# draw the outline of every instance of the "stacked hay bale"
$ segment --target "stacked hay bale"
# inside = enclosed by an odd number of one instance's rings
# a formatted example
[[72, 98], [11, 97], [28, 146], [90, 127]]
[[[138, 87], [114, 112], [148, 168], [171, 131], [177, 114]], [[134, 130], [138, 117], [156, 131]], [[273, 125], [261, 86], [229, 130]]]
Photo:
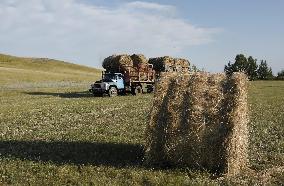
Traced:
[[149, 58], [149, 64], [152, 64], [155, 71], [158, 72], [164, 72], [165, 70], [164, 63], [162, 59], [162, 57], [158, 57], [156, 58]]
[[134, 54], [130, 56], [133, 62], [133, 66], [139, 68], [141, 68], [148, 65], [148, 59], [142, 54]]
[[[134, 54], [130, 56], [133, 62], [133, 66], [135, 70], [133, 71], [131, 71], [131, 76], [137, 77], [138, 78], [138, 74], [140, 73], [140, 80], [147, 80], [147, 74], [143, 72], [147, 71], [148, 65], [148, 59], [142, 54]], [[134, 79], [137, 80], [138, 80], [138, 79]]]
[[103, 68], [106, 69], [107, 72], [115, 73], [119, 72], [123, 72], [127, 70], [127, 66], [133, 66], [133, 62], [130, 56], [125, 54], [121, 54], [123, 55], [113, 55], [106, 58], [104, 60], [102, 64]]
[[174, 60], [173, 58], [168, 56], [163, 56], [165, 57], [150, 58], [149, 61], [150, 64], [153, 64], [153, 67], [156, 72], [164, 72], [168, 71], [170, 66], [174, 65]]
[[207, 169], [216, 172], [225, 173], [232, 175], [239, 173], [241, 169], [245, 168], [247, 164], [248, 131], [247, 126], [248, 119], [247, 112], [247, 77], [241, 73], [234, 73], [231, 77], [227, 77], [223, 74], [196, 73], [190, 74], [186, 74], [164, 73], [163, 76], [156, 86], [154, 101], [149, 123], [146, 132], [145, 159], [147, 164], [186, 166], [192, 168]]
[[189, 72], [190, 68], [190, 66], [189, 68], [190, 64], [188, 60], [186, 59], [179, 58], [175, 58], [174, 61], [174, 62], [176, 69], [177, 72]]
[[104, 60], [102, 65], [104, 69], [108, 72], [113, 73], [122, 73], [126, 75], [127, 76], [131, 77], [132, 80], [134, 80], [138, 81], [140, 76], [140, 81], [146, 81], [148, 78], [148, 73], [150, 73], [151, 69], [148, 69], [148, 60], [144, 55], [140, 54], [126, 55], [128, 54], [124, 54], [120, 55], [113, 55], [106, 58]]
[[190, 64], [188, 60], [180, 58], [175, 58], [168, 56], [163, 56], [165, 57], [150, 58], [149, 61], [150, 64], [153, 64], [153, 66], [156, 72], [188, 72], [189, 70], [189, 66]]

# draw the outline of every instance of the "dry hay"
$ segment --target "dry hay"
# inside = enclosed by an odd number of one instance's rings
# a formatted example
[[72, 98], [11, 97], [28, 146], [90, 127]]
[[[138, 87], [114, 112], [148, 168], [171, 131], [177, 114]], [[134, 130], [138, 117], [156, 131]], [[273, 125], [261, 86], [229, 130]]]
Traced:
[[156, 70], [158, 72], [188, 72], [189, 70], [189, 66], [190, 64], [188, 60], [180, 58], [175, 58], [168, 56], [163, 56], [165, 57], [150, 58], [149, 61], [150, 64], [153, 64], [154, 70]]
[[245, 168], [247, 164], [248, 131], [247, 126], [248, 118], [247, 111], [247, 77], [241, 73], [234, 73], [231, 77], [227, 77], [223, 74], [211, 74], [203, 72], [188, 74], [164, 73], [160, 81], [156, 86], [154, 101], [149, 123], [146, 130], [145, 163], [151, 165], [167, 165], [186, 166], [190, 168], [206, 169], [214, 172], [225, 173], [232, 175], [239, 173], [241, 169]]
[[175, 63], [176, 71], [179, 72], [189, 72], [190, 68], [189, 65], [190, 67], [190, 62], [186, 59], [180, 58], [176, 58], [174, 59]]
[[134, 54], [130, 56], [132, 57], [131, 58], [133, 62], [133, 66], [136, 67], [140, 68], [146, 65], [148, 65], [148, 59], [142, 54]]
[[113, 55], [106, 58], [104, 60], [102, 64], [103, 68], [106, 69], [107, 72], [124, 72], [126, 70], [126, 66], [133, 66], [133, 62], [130, 56], [125, 54], [121, 54], [123, 55]]
[[122, 72], [127, 71], [128, 67], [132, 67], [137, 69], [137, 71], [142, 70], [146, 68], [148, 64], [148, 60], [144, 55], [140, 54], [135, 54], [131, 55], [123, 54], [121, 55], [113, 55], [106, 58], [104, 60], [102, 65], [104, 69], [105, 69], [109, 72]]
[[148, 67], [148, 60], [144, 55], [140, 54], [136, 54], [130, 55], [132, 56], [125, 54], [122, 55], [113, 55], [106, 58], [104, 60], [102, 65], [104, 69], [108, 72], [115, 73], [119, 72], [124, 74], [126, 76], [125, 81], [128, 82], [130, 81], [130, 76], [132, 80], [139, 81], [147, 81], [153, 77], [154, 71]]
[[160, 72], [166, 72], [167, 70], [166, 71], [166, 66], [170, 66], [174, 64], [174, 60], [173, 58], [168, 56], [163, 56], [165, 57], [150, 58], [149, 61], [150, 64], [153, 64], [153, 67], [155, 71]]
[[174, 58], [169, 56], [160, 57], [156, 58], [150, 58], [149, 60], [142, 54], [135, 54], [131, 55], [124, 54], [120, 55], [113, 55], [106, 58], [104, 60], [102, 65], [104, 69], [109, 72], [122, 72], [127, 71], [128, 67], [132, 67], [136, 69], [138, 70], [136, 71], [145, 71], [146, 68], [148, 68], [148, 63], [153, 65], [154, 70], [159, 73], [160, 72], [188, 72], [189, 70], [189, 61], [185, 59], [178, 58]]

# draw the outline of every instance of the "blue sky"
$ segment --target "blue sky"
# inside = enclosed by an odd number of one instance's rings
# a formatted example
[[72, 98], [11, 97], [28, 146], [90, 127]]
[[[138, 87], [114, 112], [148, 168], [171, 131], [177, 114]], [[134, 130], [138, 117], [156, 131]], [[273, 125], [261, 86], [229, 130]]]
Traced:
[[284, 26], [283, 22], [284, 14], [284, 0], [252, 0], [248, 1], [242, 0], [217, 0], [213, 1], [207, 0], [179, 0], [175, 1], [165, 0], [146, 0], [142, 1], [118, 0], [25, 0], [1, 0], [0, 5], [0, 53], [5, 53], [22, 56], [30, 56], [55, 58], [89, 66], [100, 67], [102, 59], [114, 53], [143, 53], [148, 57], [168, 55], [187, 58], [199, 67], [212, 72], [219, 72], [223, 71], [224, 66], [229, 60], [233, 61], [236, 54], [242, 53], [248, 56], [251, 55], [259, 60], [266, 59], [275, 73], [284, 68]]

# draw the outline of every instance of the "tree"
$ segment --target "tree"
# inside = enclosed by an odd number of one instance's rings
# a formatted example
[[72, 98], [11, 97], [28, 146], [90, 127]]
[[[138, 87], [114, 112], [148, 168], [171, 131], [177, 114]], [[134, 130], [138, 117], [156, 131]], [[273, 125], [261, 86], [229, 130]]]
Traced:
[[257, 78], [257, 67], [258, 69], [257, 61], [255, 58], [254, 60], [252, 56], [249, 56], [249, 58], [247, 60], [248, 63], [247, 64], [246, 73], [248, 76], [250, 80], [256, 80]]
[[235, 58], [235, 63], [232, 64], [230, 61], [227, 65], [226, 64], [224, 70], [226, 73], [226, 74], [230, 75], [234, 72], [243, 72], [247, 75], [250, 80], [253, 80], [257, 79], [257, 66], [256, 59], [252, 59], [254, 58], [251, 56], [247, 59], [243, 54], [238, 54]]
[[243, 54], [237, 54], [235, 58], [235, 62], [233, 63], [230, 62], [226, 65], [225, 66], [224, 70], [226, 73], [226, 74], [230, 75], [234, 72], [243, 72], [247, 75], [250, 80], [262, 79], [263, 80], [273, 79], [274, 77], [272, 71], [273, 70], [269, 67], [268, 66], [266, 61], [262, 60], [261, 61], [260, 65], [257, 64], [257, 59], [255, 59], [251, 56], [250, 55], [247, 59]]
[[238, 54], [240, 55], [237, 55], [235, 59], [234, 68], [236, 72], [242, 72], [246, 73], [247, 71], [248, 63], [247, 58], [242, 54]]
[[224, 70], [227, 75], [231, 75], [234, 71], [235, 70], [233, 65], [232, 65], [230, 61], [229, 62], [227, 65], [226, 64]]
[[259, 79], [264, 80], [273, 79], [273, 75], [271, 67], [269, 68], [267, 64], [266, 60], [261, 60], [261, 62], [257, 70], [258, 78]]
[[277, 77], [277, 79], [282, 80], [284, 80], [284, 70], [280, 70], [282, 71], [278, 72]]
[[247, 61], [246, 57], [242, 54], [238, 54], [235, 58], [235, 62], [233, 63], [232, 63], [229, 61], [228, 65], [225, 65], [224, 71], [229, 75], [233, 73], [234, 72], [246, 72]]

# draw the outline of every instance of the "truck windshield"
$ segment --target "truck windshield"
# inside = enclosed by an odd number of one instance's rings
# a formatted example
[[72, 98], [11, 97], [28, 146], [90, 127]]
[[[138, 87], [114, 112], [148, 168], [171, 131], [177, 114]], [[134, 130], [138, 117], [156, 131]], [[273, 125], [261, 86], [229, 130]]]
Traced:
[[115, 75], [113, 74], [105, 74], [103, 80], [105, 82], [113, 82], [111, 81], [115, 80]]

